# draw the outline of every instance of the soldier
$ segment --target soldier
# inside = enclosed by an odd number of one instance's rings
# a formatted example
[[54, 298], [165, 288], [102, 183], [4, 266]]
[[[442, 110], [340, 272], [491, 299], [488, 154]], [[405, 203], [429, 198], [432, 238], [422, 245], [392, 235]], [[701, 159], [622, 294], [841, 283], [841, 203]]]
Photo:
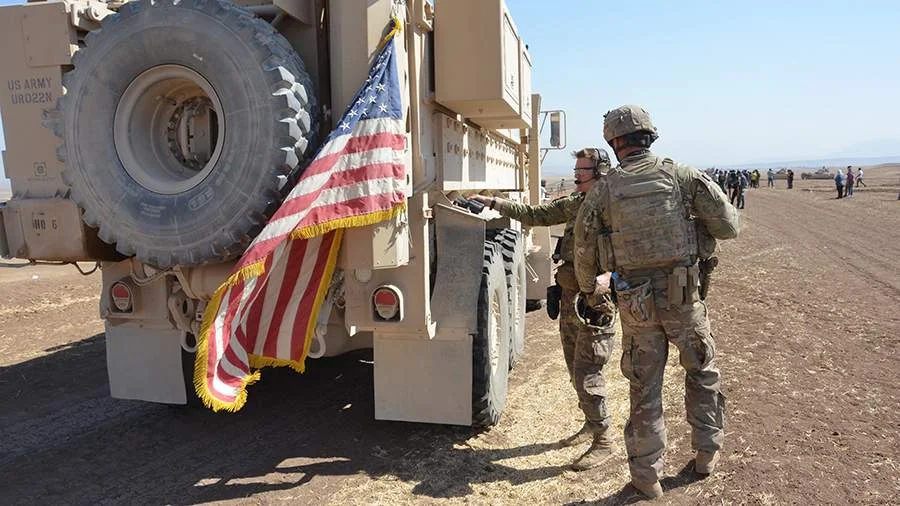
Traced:
[[[574, 302], [579, 289], [574, 273], [573, 234], [576, 216], [585, 194], [610, 169], [610, 160], [605, 150], [597, 148], [585, 148], [574, 153], [576, 191], [567, 197], [561, 197], [548, 204], [533, 206], [524, 205], [497, 198], [475, 195], [471, 197], [498, 211], [504, 216], [516, 219], [529, 226], [548, 226], [566, 223], [565, 231], [558, 244], [554, 259], [563, 262], [557, 267], [556, 282], [561, 291], [558, 301], [559, 328], [566, 366], [579, 400], [579, 406], [585, 415], [585, 423], [577, 433], [562, 440], [562, 445], [571, 446], [591, 441], [591, 447], [572, 463], [572, 468], [578, 471], [593, 468], [603, 463], [611, 456], [612, 442], [608, 432], [610, 417], [607, 408], [605, 383], [602, 370], [611, 353], [615, 334], [615, 313], [610, 301], [610, 315], [601, 326], [585, 325], [575, 315]], [[608, 290], [608, 276], [602, 279], [607, 283], [598, 291]]]
[[587, 194], [576, 221], [575, 242], [576, 277], [583, 293], [591, 292], [598, 271], [614, 271], [616, 290], [623, 331], [622, 373], [630, 380], [631, 414], [625, 428], [625, 440], [633, 486], [650, 498], [662, 496], [659, 479], [663, 470], [666, 435], [662, 407], [662, 384], [669, 342], [677, 346], [685, 373], [685, 404], [687, 419], [692, 428], [692, 448], [697, 451], [694, 470], [702, 474], [713, 473], [722, 447], [725, 399], [720, 390], [713, 338], [704, 301], [710, 273], [717, 260], [713, 255], [717, 239], [735, 238], [739, 231], [739, 216], [719, 186], [698, 170], [652, 154], [648, 149], [658, 136], [647, 112], [636, 106], [624, 106], [606, 113], [603, 133], [621, 163]]

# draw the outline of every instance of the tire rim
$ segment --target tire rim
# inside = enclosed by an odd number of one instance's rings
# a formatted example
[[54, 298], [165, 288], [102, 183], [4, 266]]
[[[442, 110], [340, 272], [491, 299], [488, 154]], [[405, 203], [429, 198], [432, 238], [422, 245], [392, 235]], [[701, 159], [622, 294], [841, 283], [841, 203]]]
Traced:
[[128, 175], [145, 188], [156, 193], [168, 195], [183, 193], [199, 185], [211, 172], [221, 154], [225, 132], [224, 117], [219, 99], [210, 83], [197, 72], [181, 65], [160, 65], [143, 72], [132, 81], [119, 100], [114, 119], [114, 142], [119, 159]]

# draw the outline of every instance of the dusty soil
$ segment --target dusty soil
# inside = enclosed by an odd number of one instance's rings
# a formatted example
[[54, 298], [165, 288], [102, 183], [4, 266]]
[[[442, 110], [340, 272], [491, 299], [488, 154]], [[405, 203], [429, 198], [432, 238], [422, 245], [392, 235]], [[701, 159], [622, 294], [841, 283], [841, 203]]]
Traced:
[[[313, 362], [304, 376], [284, 370], [266, 370], [242, 412], [230, 415], [111, 399], [106, 385], [103, 328], [97, 317], [99, 276], [82, 277], [71, 267], [1, 265], [0, 276], [0, 504], [178, 504], [212, 502], [243, 504], [622, 504], [640, 500], [631, 487], [621, 442], [615, 460], [606, 468], [576, 474], [566, 467], [583, 449], [561, 449], [554, 443], [580, 426], [581, 420], [564, 368], [554, 324], [541, 312], [528, 314], [528, 353], [513, 373], [508, 407], [499, 424], [489, 431], [373, 420], [371, 351]], [[665, 502], [676, 504], [900, 504], [900, 383], [900, 214], [895, 175], [869, 191], [865, 188], [852, 199], [834, 200], [827, 181], [799, 181], [796, 191], [757, 189], [748, 192], [742, 237], [722, 245], [709, 303], [728, 404], [725, 454], [718, 473], [704, 480], [692, 471], [689, 431], [682, 412], [683, 381], [674, 349], [670, 356], [665, 396], [669, 441]], [[617, 368], [618, 351], [607, 370], [615, 433], [620, 435], [626, 416], [627, 386]]]

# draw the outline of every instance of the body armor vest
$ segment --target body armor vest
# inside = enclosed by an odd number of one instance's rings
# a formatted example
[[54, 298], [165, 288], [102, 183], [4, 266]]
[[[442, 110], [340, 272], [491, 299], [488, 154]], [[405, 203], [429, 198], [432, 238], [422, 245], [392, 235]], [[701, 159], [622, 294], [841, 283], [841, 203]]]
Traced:
[[610, 228], [600, 248], [610, 250], [604, 255], [612, 270], [630, 270], [691, 265], [697, 260], [697, 237], [694, 222], [691, 218], [679, 185], [674, 175], [673, 161], [658, 159], [654, 169], [636, 174], [617, 168], [607, 174], [607, 222]]

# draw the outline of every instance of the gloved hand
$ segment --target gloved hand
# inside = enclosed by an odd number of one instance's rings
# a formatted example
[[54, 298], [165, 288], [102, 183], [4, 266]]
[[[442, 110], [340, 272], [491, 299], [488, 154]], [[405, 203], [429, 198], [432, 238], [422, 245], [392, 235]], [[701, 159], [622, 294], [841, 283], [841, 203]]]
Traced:
[[576, 305], [575, 310], [579, 318], [584, 324], [597, 327], [601, 327], [605, 326], [614, 319], [616, 309], [609, 294], [603, 296], [597, 301], [593, 294], [586, 294], [582, 292], [576, 298]]
[[595, 293], [587, 294], [582, 293], [581, 296], [587, 307], [600, 314], [611, 315], [617, 310], [611, 298], [611, 294], [607, 289], [607, 292], [599, 295]]
[[595, 277], [595, 284], [593, 293], [582, 293], [581, 295], [584, 300], [586, 305], [596, 312], [602, 314], [610, 315], [614, 313], [616, 308], [612, 300], [610, 286], [611, 273], [605, 273]]

